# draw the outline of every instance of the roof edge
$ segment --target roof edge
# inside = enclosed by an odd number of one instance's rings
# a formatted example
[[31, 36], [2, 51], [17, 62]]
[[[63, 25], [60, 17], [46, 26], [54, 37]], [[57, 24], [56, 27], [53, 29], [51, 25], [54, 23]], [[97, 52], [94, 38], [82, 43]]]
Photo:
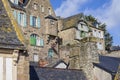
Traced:
[[16, 33], [18, 38], [21, 42], [23, 45], [25, 43], [25, 39], [23, 35], [21, 34], [22, 32], [20, 28], [18, 26], [17, 22], [16, 22], [14, 17], [11, 12], [11, 8], [7, 0], [2, 0], [4, 6], [8, 15], [8, 17], [9, 17], [14, 29]]

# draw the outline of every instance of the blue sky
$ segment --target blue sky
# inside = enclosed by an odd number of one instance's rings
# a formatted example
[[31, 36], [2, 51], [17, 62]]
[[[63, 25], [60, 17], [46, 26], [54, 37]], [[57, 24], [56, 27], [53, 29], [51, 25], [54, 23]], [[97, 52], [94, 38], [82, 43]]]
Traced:
[[113, 37], [113, 43], [114, 41], [113, 45], [120, 45], [120, 7], [119, 9], [120, 5], [120, 0], [50, 0], [54, 10], [55, 10], [55, 12], [57, 16], [66, 17], [77, 14], [82, 12], [83, 13], [87, 15], [91, 14], [92, 15], [96, 17], [100, 22], [105, 23], [106, 23], [107, 27], [107, 29], [109, 32]]

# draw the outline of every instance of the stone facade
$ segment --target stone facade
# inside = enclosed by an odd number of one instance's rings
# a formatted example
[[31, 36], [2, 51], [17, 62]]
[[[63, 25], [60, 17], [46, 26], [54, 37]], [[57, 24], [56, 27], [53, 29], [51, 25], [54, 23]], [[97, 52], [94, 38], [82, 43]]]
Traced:
[[61, 19], [62, 18], [57, 18], [59, 19], [58, 22], [58, 32], [59, 30], [58, 35], [61, 39], [62, 38], [63, 45], [69, 44], [70, 43], [75, 40], [76, 42], [76, 40], [80, 41], [80, 40], [84, 41], [86, 37], [87, 38], [91, 39], [93, 40], [91, 41], [96, 43], [96, 46], [98, 50], [99, 54], [104, 54], [105, 52], [105, 48], [104, 35], [104, 31], [93, 25], [89, 22], [88, 22], [81, 17], [85, 15], [81, 14], [76, 14], [78, 15], [71, 16], [67, 18]]
[[106, 56], [116, 57], [120, 58], [120, 51], [114, 51], [107, 53]]
[[99, 63], [98, 51], [97, 50], [95, 43], [89, 42], [83, 43], [85, 42], [78, 42], [80, 43], [65, 45], [67, 46], [61, 46], [60, 49], [60, 58], [65, 61], [65, 62], [69, 64], [69, 69], [82, 69], [86, 74], [87, 79], [90, 80], [94, 80], [94, 75], [92, 74], [93, 72], [93, 63]]
[[[17, 9], [14, 7], [12, 7], [12, 9], [14, 16], [15, 16], [14, 12], [16, 12], [16, 16], [18, 16], [18, 13], [22, 13], [22, 14], [26, 15], [26, 26], [25, 26], [22, 24], [20, 24], [22, 30], [24, 35], [27, 40], [27, 44], [29, 56], [30, 61], [34, 61], [35, 56], [36, 54], [37, 61], [42, 60], [46, 60], [46, 63], [50, 63], [48, 62], [49, 60], [49, 55], [48, 57], [49, 53], [49, 49], [52, 49], [53, 51], [52, 61], [53, 60], [59, 59], [58, 58], [58, 50], [57, 37], [58, 39], [57, 34], [57, 19], [54, 18], [56, 17], [54, 12], [50, 4], [49, 0], [30, 0], [25, 6], [24, 3], [25, 5], [24, 1], [23, 4], [24, 6], [22, 7], [24, 10], [25, 11]], [[31, 35], [37, 35], [38, 38], [43, 40], [43, 45], [41, 46], [33, 45], [35, 46], [31, 45], [30, 40]], [[35, 25], [37, 26], [31, 26], [31, 16], [32, 16], [36, 18], [40, 18], [39, 27], [38, 27], [35, 22]], [[15, 17], [18, 22], [19, 24], [18, 18], [20, 17]], [[19, 4], [18, 5], [19, 7]]]

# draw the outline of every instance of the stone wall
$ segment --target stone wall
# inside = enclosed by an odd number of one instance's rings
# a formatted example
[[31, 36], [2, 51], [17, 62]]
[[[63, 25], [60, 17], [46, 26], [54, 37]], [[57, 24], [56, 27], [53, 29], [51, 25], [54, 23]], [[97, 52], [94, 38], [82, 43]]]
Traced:
[[73, 41], [75, 38], [76, 33], [75, 32], [75, 28], [69, 28], [71, 29], [64, 30], [58, 33], [58, 35], [61, 39], [62, 37], [63, 44], [65, 44], [65, 45], [69, 43], [73, 42]]
[[93, 80], [113, 80], [111, 74], [97, 67], [94, 67], [94, 75], [95, 79]]
[[[69, 64], [69, 69], [82, 69], [85, 73], [88, 80], [94, 80], [93, 69], [93, 63], [98, 63], [99, 61], [98, 52], [96, 46], [96, 44], [91, 42], [87, 42], [83, 43], [84, 42], [80, 42], [76, 44], [72, 44], [72, 45], [70, 44], [63, 47], [63, 45], [60, 49], [60, 58], [68, 62]], [[66, 60], [65, 58], [66, 56]]]
[[17, 80], [29, 80], [29, 61], [28, 57], [20, 54], [17, 66]]
[[120, 58], [120, 50], [118, 51], [113, 51], [106, 54], [106, 56], [116, 57]]
[[[48, 17], [46, 16], [50, 15], [49, 13], [49, 9], [51, 10], [51, 15], [54, 17], [56, 17], [55, 13], [51, 5], [49, 0], [29, 0], [28, 4], [23, 8], [25, 8], [25, 12], [23, 11], [12, 8], [12, 11], [16, 10], [18, 12], [25, 13], [26, 15], [27, 22], [27, 26], [26, 27], [22, 27], [20, 24], [19, 26], [22, 30], [25, 37], [27, 41], [26, 40], [28, 50], [29, 56], [30, 61], [33, 61], [33, 57], [35, 53], [36, 54], [39, 56], [39, 60], [42, 59], [46, 60], [46, 59], [48, 56], [48, 51], [54, 43], [55, 45], [55, 47], [54, 48], [58, 54], [58, 45], [58, 44], [54, 42], [56, 42], [57, 34], [57, 22], [58, 21], [54, 20], [54, 24], [51, 24], [51, 19], [47, 19], [44, 17]], [[44, 41], [44, 46], [31, 46], [30, 43], [30, 36], [31, 34], [35, 34], [39, 36], [39, 38], [43, 39]], [[37, 17], [41, 18], [40, 19], [40, 28], [35, 27], [31, 26], [30, 25], [30, 15]], [[49, 39], [51, 35], [55, 38], [54, 39], [50, 40]], [[55, 52], [54, 57], [56, 59], [58, 59], [58, 55], [57, 56]], [[43, 13], [42, 11], [42, 6], [44, 9]], [[36, 9], [34, 8], [35, 6], [36, 4]]]

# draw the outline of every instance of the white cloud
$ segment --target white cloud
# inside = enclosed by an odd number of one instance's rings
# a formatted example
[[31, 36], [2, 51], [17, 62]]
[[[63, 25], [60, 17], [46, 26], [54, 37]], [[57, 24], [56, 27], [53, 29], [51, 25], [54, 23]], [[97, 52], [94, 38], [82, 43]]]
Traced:
[[79, 10], [81, 6], [82, 5], [88, 0], [66, 0], [64, 1], [63, 1], [62, 5], [58, 8], [55, 10], [55, 12], [57, 16], [66, 17], [70, 16], [74, 14], [79, 13]]
[[101, 7], [99, 7], [99, 8], [95, 10], [91, 10], [87, 9], [83, 12], [86, 14], [91, 14], [98, 18], [99, 20], [107, 24], [107, 28], [110, 29], [111, 27], [111, 29], [115, 27], [116, 27], [117, 29], [120, 24], [120, 7], [119, 9], [120, 5], [120, 0], [111, 0], [111, 2], [107, 3], [106, 3]]

